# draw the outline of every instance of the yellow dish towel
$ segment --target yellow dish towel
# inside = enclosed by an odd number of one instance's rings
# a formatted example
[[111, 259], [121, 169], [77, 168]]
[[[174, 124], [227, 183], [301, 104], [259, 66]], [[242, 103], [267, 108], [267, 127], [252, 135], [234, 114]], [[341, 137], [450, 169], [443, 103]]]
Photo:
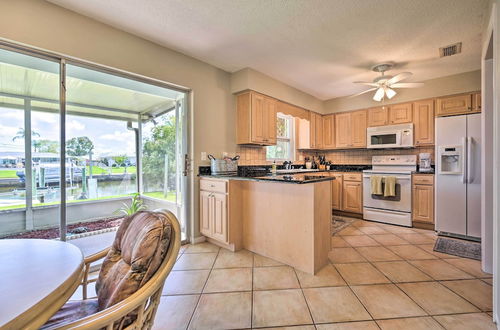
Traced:
[[370, 178], [371, 188], [371, 194], [374, 195], [381, 195], [383, 194], [382, 185], [382, 176], [374, 175], [373, 174]]
[[385, 183], [384, 190], [384, 197], [392, 197], [396, 196], [396, 177], [392, 176], [387, 176], [385, 177], [384, 178]]

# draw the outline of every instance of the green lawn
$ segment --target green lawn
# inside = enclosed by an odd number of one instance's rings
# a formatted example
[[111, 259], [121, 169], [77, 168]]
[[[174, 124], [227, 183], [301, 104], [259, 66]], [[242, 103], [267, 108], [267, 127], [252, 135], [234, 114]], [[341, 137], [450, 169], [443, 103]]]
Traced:
[[[163, 192], [150, 192], [148, 193], [144, 193], [144, 195], [150, 197], [158, 199], [166, 200], [171, 202], [175, 202], [175, 192], [169, 192], [166, 197], [163, 194]], [[115, 198], [131, 196], [131, 197], [135, 194], [133, 193], [127, 194], [111, 196], [107, 196], [90, 199], [76, 200], [72, 200], [66, 202], [68, 203], [77, 203], [82, 202], [102, 200]], [[0, 211], [8, 210], [19, 209], [25, 208], [25, 204], [20, 204], [16, 205], [13, 205], [0, 207]], [[33, 203], [33, 207], [41, 206], [54, 205], [59, 204], [59, 202], [51, 202], [49, 203]]]
[[[0, 179], [7, 179], [18, 178], [16, 174], [17, 170], [0, 170]], [[101, 168], [99, 167], [94, 166], [93, 165], [92, 170], [93, 175], [108, 174], [108, 169]], [[125, 167], [112, 167], [111, 170], [112, 174], [124, 174], [125, 172]], [[127, 167], [127, 173], [131, 174], [135, 174], [136, 172], [136, 167], [134, 166], [129, 166], [131, 167]], [[86, 168], [87, 177], [89, 175], [90, 171], [88, 165]]]
[[166, 197], [164, 196], [163, 192], [146, 192], [148, 193], [144, 193], [144, 195], [150, 197], [158, 199], [161, 199], [173, 202], [177, 201], [176, 200], [176, 193], [174, 192], [169, 192]]
[[0, 170], [0, 179], [5, 178], [5, 179], [9, 178], [18, 178], [16, 174], [17, 170]]

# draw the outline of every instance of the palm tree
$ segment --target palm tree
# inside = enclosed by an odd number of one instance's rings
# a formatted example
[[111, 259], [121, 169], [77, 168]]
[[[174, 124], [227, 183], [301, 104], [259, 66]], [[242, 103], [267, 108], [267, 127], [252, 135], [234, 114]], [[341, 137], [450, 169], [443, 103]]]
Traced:
[[[25, 137], [25, 129], [23, 128], [19, 128], [18, 132], [16, 134], [12, 139], [13, 142], [18, 139], [24, 139]], [[33, 138], [34, 137], [40, 137], [40, 134], [32, 130], [31, 134]]]

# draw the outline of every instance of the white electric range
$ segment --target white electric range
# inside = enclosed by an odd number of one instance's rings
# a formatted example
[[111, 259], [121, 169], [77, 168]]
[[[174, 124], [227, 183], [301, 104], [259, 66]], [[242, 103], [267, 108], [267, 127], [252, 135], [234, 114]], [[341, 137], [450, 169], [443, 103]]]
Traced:
[[[417, 159], [416, 155], [396, 155], [394, 156], [372, 156], [372, 170], [363, 170], [363, 215], [364, 219], [380, 222], [412, 227], [412, 198], [411, 175], [416, 169]], [[396, 192], [395, 196], [375, 195], [371, 193], [371, 175], [388, 176], [392, 176], [396, 177]]]

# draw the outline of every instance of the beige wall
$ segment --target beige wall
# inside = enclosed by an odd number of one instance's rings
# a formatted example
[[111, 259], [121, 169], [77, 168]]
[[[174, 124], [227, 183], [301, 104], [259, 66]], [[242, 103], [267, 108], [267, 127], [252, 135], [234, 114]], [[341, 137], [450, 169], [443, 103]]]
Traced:
[[301, 91], [273, 78], [255, 70], [248, 68], [246, 68], [231, 74], [231, 89], [232, 93], [236, 93], [242, 91], [250, 89], [300, 107], [320, 113], [324, 113], [324, 102], [321, 100], [311, 95]]
[[405, 102], [434, 97], [472, 91], [477, 91], [481, 89], [481, 76], [480, 69], [476, 71], [468, 72], [459, 74], [425, 81], [425, 85], [421, 88], [409, 89], [397, 89], [398, 94], [392, 99], [385, 102], [377, 102], [372, 99], [374, 93], [369, 93], [359, 96], [351, 98], [347, 97], [343, 97], [327, 100], [324, 104], [324, 112], [329, 113], [367, 108], [383, 105]]

